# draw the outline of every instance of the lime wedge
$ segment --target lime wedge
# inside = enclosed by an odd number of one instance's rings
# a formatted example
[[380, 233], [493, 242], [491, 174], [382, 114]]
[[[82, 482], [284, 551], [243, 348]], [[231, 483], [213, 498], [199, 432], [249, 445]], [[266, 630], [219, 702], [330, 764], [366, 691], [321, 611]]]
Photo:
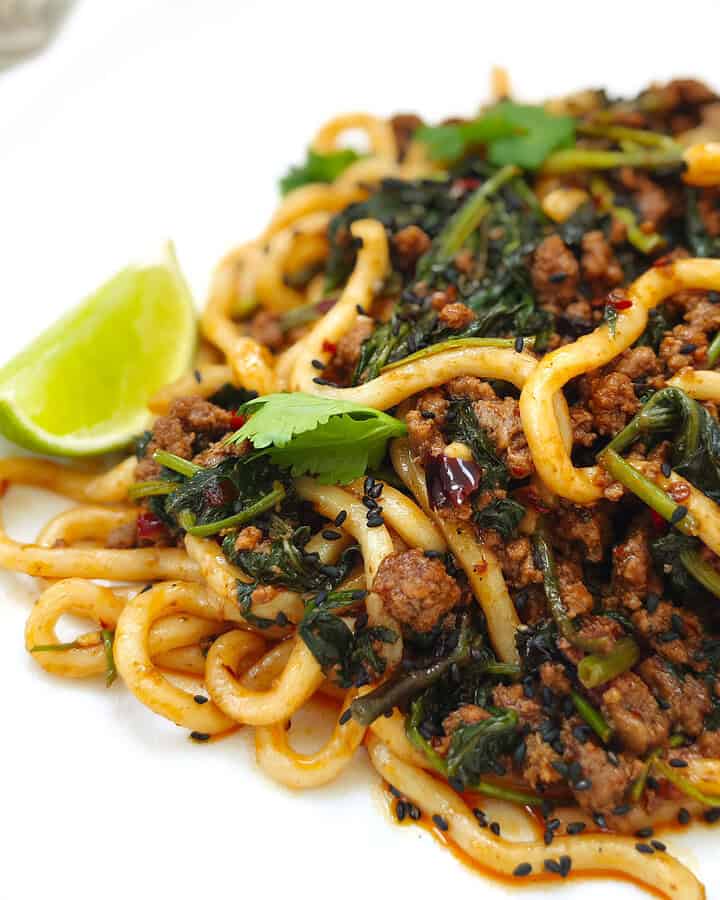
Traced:
[[126, 268], [43, 333], [33, 343], [0, 370], [0, 432], [15, 443], [32, 450], [64, 456], [88, 456], [123, 447], [148, 424], [147, 400], [162, 386], [178, 378], [190, 367], [196, 343], [196, 320], [191, 294], [178, 266], [172, 245], [168, 245], [162, 261], [147, 266]]

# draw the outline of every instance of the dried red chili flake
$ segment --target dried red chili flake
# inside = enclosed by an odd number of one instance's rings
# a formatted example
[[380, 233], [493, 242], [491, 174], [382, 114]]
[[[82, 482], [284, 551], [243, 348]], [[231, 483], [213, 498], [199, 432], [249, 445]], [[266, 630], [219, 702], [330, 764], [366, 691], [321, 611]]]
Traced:
[[10, 484], [9, 480], [5, 479], [0, 480], [0, 497], [4, 496], [9, 488]]
[[448, 457], [443, 455], [432, 459], [426, 469], [426, 482], [431, 505], [435, 508], [450, 506], [460, 507], [467, 498], [478, 488], [481, 478], [481, 470], [474, 462]]
[[337, 298], [327, 298], [317, 303], [317, 311], [323, 314], [327, 312], [334, 307], [337, 302]]
[[689, 485], [684, 482], [674, 482], [667, 487], [667, 492], [676, 503], [681, 503], [689, 498], [691, 492]]
[[474, 190], [480, 185], [480, 179], [472, 177], [467, 177], [463, 178], [454, 179], [452, 186], [452, 190], [456, 193]]
[[230, 424], [230, 428], [233, 430], [237, 430], [245, 424], [247, 417], [243, 415], [237, 414], [231, 415]]
[[140, 540], [154, 541], [166, 535], [166, 526], [160, 518], [149, 510], [142, 510], [137, 517], [137, 533]]
[[626, 294], [623, 290], [618, 289], [610, 292], [607, 298], [607, 305], [610, 306], [616, 310], [622, 310], [630, 308], [633, 304]]
[[651, 523], [655, 533], [660, 534], [665, 533], [668, 529], [668, 522], [654, 510], [650, 510]]
[[322, 344], [322, 350], [325, 352], [334, 354], [337, 350], [337, 344], [328, 340], [324, 340]]
[[652, 267], [656, 268], [660, 268], [668, 266], [672, 264], [674, 260], [671, 254], [667, 254], [658, 258], [652, 262]]
[[203, 491], [203, 500], [205, 504], [211, 507], [223, 506], [236, 498], [237, 493], [231, 481], [225, 478], [217, 478], [209, 480]]

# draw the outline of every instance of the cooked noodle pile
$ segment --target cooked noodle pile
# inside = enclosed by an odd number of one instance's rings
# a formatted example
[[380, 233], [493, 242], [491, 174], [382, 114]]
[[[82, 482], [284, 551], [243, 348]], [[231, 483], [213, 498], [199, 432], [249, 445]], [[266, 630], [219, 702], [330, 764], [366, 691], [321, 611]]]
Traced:
[[[619, 103], [593, 91], [535, 108], [500, 102], [472, 121], [427, 129], [414, 117], [341, 116], [319, 130], [306, 168], [291, 173], [283, 201], [260, 237], [228, 253], [217, 269], [205, 311], [196, 369], [152, 399], [153, 426], [130, 457], [100, 476], [35, 458], [0, 460], [2, 481], [50, 489], [79, 504], [46, 524], [34, 544], [19, 544], [0, 531], [0, 566], [37, 577], [43, 590], [29, 616], [25, 642], [37, 665], [64, 677], [118, 676], [143, 704], [203, 740], [243, 725], [254, 726], [258, 765], [271, 777], [292, 788], [314, 788], [340, 777], [360, 745], [396, 795], [399, 814], [432, 821], [483, 868], [522, 881], [600, 871], [634, 879], [670, 898], [703, 897], [701, 883], [652, 836], [653, 826], [703, 815], [712, 822], [720, 805], [720, 618], [720, 427], [718, 423], [720, 327], [720, 145], [715, 145], [718, 99], [699, 82], [676, 81]], [[337, 705], [337, 723], [327, 743], [312, 755], [299, 754], [288, 744], [287, 723], [319, 691]], [[306, 394], [320, 401], [314, 425], [357, 429], [320, 452], [301, 430], [263, 441], [246, 429], [266, 411], [277, 434]], [[483, 795], [527, 807], [543, 822], [545, 840], [515, 843], [489, 829], [479, 806]], [[91, 620], [95, 630], [60, 644], [55, 623], [68, 612]], [[363, 154], [345, 151], [342, 138], [352, 130], [367, 139]], [[369, 450], [371, 427], [389, 429]]]

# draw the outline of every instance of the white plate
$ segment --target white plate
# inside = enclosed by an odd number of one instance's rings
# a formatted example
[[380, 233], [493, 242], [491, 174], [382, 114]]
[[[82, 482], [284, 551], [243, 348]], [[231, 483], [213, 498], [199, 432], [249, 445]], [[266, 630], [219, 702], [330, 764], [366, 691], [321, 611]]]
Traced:
[[[200, 299], [213, 263], [233, 244], [257, 233], [274, 207], [276, 177], [300, 157], [315, 127], [335, 112], [363, 108], [383, 113], [414, 108], [429, 117], [468, 112], [484, 96], [491, 63], [508, 65], [519, 94], [531, 98], [603, 83], [630, 93], [651, 79], [698, 73], [719, 85], [717, 66], [718, 7], [713, 3], [645, 4], [605, 2], [592, 13], [581, 4], [522, 3], [242, 3], [231, 0], [129, 0], [113, 3], [80, 2], [52, 49], [36, 60], [0, 75], [0, 362], [8, 358], [45, 325], [126, 262], [171, 236]], [[0, 900], [171, 898], [249, 896], [254, 889], [304, 898], [480, 895], [488, 900], [509, 895], [510, 890], [468, 871], [420, 829], [394, 827], [383, 815], [374, 776], [361, 751], [351, 770], [327, 789], [294, 795], [265, 779], [254, 767], [252, 744], [242, 733], [216, 745], [193, 746], [184, 733], [140, 706], [122, 687], [64, 681], [45, 675], [23, 650], [23, 629], [31, 595], [23, 578], [0, 576], [0, 676], [2, 685], [2, 789], [0, 796]], [[710, 897], [720, 898], [720, 859], [711, 830], [700, 827], [666, 842], [704, 879]], [[25, 489], [13, 489], [3, 504], [13, 533], [29, 540], [60, 501]], [[561, 890], [567, 900], [605, 897], [611, 881], [572, 881]], [[647, 895], [626, 884], [611, 884], [616, 900]], [[522, 897], [545, 897], [546, 886], [523, 889]]]

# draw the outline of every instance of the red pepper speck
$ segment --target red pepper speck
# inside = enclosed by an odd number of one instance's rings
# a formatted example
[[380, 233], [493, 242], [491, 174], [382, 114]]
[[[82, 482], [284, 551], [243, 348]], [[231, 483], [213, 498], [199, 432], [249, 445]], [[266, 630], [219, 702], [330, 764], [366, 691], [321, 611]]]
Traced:
[[650, 510], [650, 514], [652, 525], [656, 533], [660, 534], [666, 532], [668, 528], [668, 525], [665, 519], [654, 510]]
[[138, 538], [151, 541], [160, 538], [165, 534], [166, 530], [165, 526], [161, 519], [149, 510], [142, 510], [137, 517], [137, 530]]
[[242, 427], [245, 424], [247, 416], [236, 414], [231, 416], [230, 423], [230, 429], [236, 430]]
[[328, 340], [324, 340], [322, 344], [322, 350], [325, 352], [334, 354], [337, 349], [337, 344]]

